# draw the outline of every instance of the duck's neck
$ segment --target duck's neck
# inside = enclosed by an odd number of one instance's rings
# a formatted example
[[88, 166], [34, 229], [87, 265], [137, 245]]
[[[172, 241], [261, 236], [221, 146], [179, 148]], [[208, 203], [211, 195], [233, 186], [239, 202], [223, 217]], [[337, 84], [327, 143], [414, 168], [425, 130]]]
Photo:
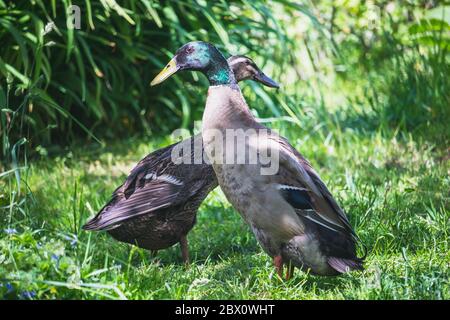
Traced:
[[212, 129], [224, 129], [241, 127], [241, 128], [253, 125], [256, 121], [248, 107], [244, 98], [237, 84], [231, 84], [233, 85], [211, 86], [209, 87], [206, 105], [203, 115], [203, 129], [207, 128]]
[[[234, 146], [236, 136], [239, 142], [241, 137], [245, 136], [249, 132], [248, 129], [257, 129], [261, 126], [255, 120], [249, 109], [243, 96], [237, 84], [229, 85], [209, 86], [205, 109], [203, 114], [202, 129], [202, 134], [203, 144], [206, 155], [212, 162], [212, 165], [217, 175], [220, 168], [220, 163], [226, 163], [227, 159], [227, 152], [232, 152], [229, 154], [235, 155], [234, 151], [231, 151], [230, 146]], [[230, 134], [232, 135], [230, 140]]]
[[233, 85], [237, 83], [235, 79], [234, 75], [226, 60], [223, 55], [218, 52], [212, 54], [213, 56], [210, 63], [209, 68], [205, 70], [205, 74], [209, 81], [210, 86], [225, 85]]

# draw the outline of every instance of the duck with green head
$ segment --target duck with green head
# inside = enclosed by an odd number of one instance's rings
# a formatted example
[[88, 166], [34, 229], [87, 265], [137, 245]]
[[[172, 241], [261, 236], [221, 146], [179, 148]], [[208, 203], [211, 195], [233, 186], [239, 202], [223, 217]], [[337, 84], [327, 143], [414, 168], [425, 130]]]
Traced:
[[[211, 86], [237, 83], [236, 79], [243, 80], [251, 79], [259, 82], [269, 87], [279, 88], [279, 84], [265, 75], [256, 65], [252, 60], [245, 56], [234, 55], [227, 61], [219, 51], [211, 43], [200, 42], [191, 42], [180, 48], [177, 52], [174, 58], [170, 60], [163, 70], [151, 81], [151, 87], [164, 81], [176, 72], [184, 70], [199, 71], [205, 74], [208, 79]], [[230, 69], [232, 65], [243, 67]], [[235, 75], [234, 72], [240, 73]]]
[[[150, 84], [155, 85], [163, 81], [176, 72], [184, 70], [201, 71], [208, 79], [210, 84], [203, 117], [202, 134], [205, 150], [211, 162], [219, 184], [227, 198], [251, 228], [262, 247], [273, 259], [277, 272], [281, 277], [284, 263], [289, 266], [286, 277], [290, 277], [295, 266], [319, 275], [335, 275], [352, 270], [361, 270], [363, 266], [363, 259], [357, 257], [356, 248], [358, 239], [342, 209], [338, 205], [325, 185], [309, 163], [285, 139], [258, 122], [250, 111], [233, 75], [222, 54], [212, 44], [204, 42], [190, 42], [179, 49], [172, 60]], [[244, 140], [245, 150], [238, 149], [237, 153], [250, 150], [259, 155], [266, 155], [276, 151], [278, 169], [270, 174], [263, 173], [265, 164], [261, 163], [228, 161], [223, 152], [218, 152], [226, 145], [225, 152], [234, 152], [235, 144], [230, 142], [227, 133], [231, 131], [236, 132], [245, 132], [249, 135]], [[267, 132], [263, 136], [258, 132]], [[233, 151], [227, 147], [233, 145]]]
[[[96, 215], [83, 226], [84, 230], [101, 231], [106, 231], [118, 241], [129, 243], [153, 252], [170, 247], [179, 242], [184, 263], [189, 263], [189, 255], [187, 235], [194, 226], [198, 208], [209, 192], [217, 186], [217, 181], [211, 165], [202, 161], [197, 161], [194, 151], [196, 146], [202, 146], [202, 138], [200, 134], [150, 153], [134, 167], [124, 183], [114, 191], [112, 198]], [[269, 87], [277, 88], [278, 84], [264, 74], [259, 68], [249, 57], [236, 55], [226, 59], [237, 81], [252, 80], [259, 82]], [[187, 150], [191, 151], [189, 163], [174, 163], [172, 156], [175, 150]]]

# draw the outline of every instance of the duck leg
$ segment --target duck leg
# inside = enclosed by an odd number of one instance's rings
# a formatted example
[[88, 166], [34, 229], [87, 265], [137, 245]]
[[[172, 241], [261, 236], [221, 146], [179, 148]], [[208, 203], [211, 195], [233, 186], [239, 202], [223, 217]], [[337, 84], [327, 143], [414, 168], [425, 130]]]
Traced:
[[275, 267], [275, 269], [279, 277], [282, 278], [283, 276], [283, 263], [282, 256], [280, 255], [278, 255], [273, 258], [273, 262]]
[[190, 261], [189, 260], [189, 255], [188, 244], [186, 235], [184, 236], [182, 236], [179, 243], [180, 243], [181, 250], [183, 262], [187, 265], [189, 265]]
[[151, 258], [155, 258], [158, 252], [158, 250], [150, 250], [150, 256]]
[[289, 279], [293, 276], [295, 269], [295, 268], [291, 261], [288, 263], [288, 267], [286, 273], [286, 280], [291, 280]]

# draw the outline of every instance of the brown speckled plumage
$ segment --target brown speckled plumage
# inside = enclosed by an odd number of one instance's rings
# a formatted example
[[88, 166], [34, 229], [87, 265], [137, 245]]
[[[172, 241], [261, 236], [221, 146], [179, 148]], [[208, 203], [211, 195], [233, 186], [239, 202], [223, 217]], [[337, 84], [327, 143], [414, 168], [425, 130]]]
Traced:
[[[123, 185], [116, 189], [110, 202], [91, 220], [83, 228], [87, 230], [106, 230], [117, 240], [133, 244], [145, 249], [154, 250], [164, 249], [175, 244], [192, 229], [196, 221], [196, 214], [199, 206], [206, 196], [218, 185], [212, 167], [206, 163], [200, 164], [173, 164], [171, 157], [172, 149], [181, 143], [177, 143], [151, 153], [138, 163], [132, 171]], [[191, 158], [194, 158], [194, 140], [201, 140], [201, 135], [180, 142], [184, 144], [191, 144]], [[180, 181], [182, 185], [157, 179], [161, 177], [172, 177]], [[141, 193], [144, 197], [135, 197]], [[151, 179], [145, 178], [151, 175]]]

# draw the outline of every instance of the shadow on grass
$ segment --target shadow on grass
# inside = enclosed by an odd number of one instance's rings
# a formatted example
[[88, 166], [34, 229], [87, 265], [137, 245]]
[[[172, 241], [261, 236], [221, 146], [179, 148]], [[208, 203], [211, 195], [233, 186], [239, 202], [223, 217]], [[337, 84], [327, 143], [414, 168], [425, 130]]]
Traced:
[[[305, 280], [302, 285], [302, 288], [312, 291], [315, 289], [323, 290], [327, 291], [330, 290], [338, 291], [342, 291], [351, 284], [355, 288], [360, 287], [361, 283], [358, 278], [344, 274], [336, 276], [315, 276], [308, 273]], [[301, 283], [301, 277], [296, 281]], [[298, 270], [297, 270], [297, 272], [303, 272]]]

